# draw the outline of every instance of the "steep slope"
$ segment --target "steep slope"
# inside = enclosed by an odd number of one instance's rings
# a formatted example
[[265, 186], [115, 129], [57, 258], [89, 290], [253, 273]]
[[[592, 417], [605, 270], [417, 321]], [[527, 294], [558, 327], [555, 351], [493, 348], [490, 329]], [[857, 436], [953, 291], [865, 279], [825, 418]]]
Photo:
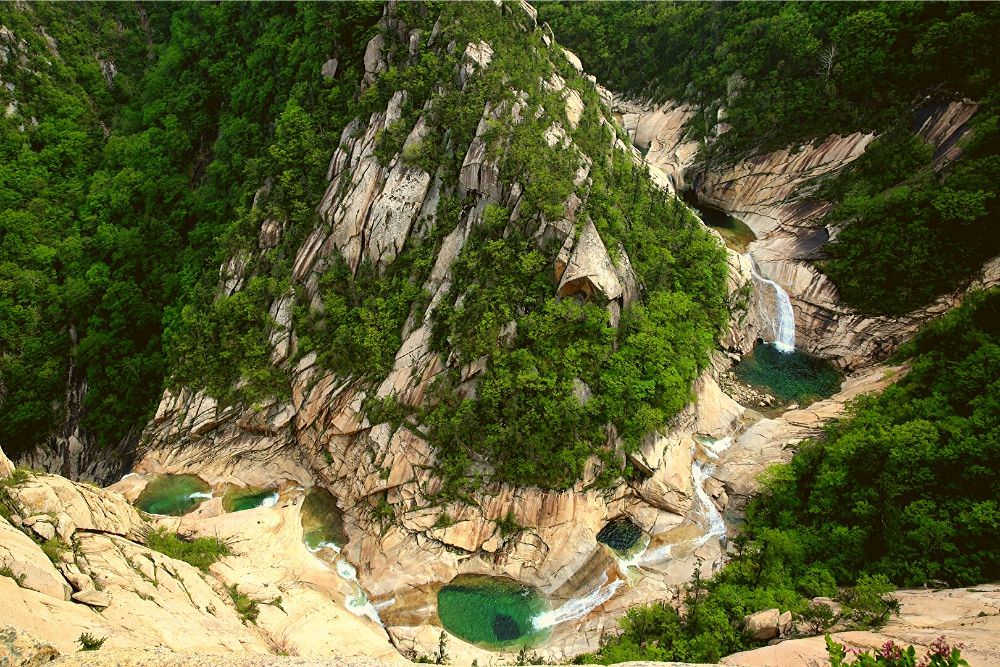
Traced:
[[6, 112], [0, 120], [6, 168], [0, 174], [3, 229], [0, 388], [0, 434], [12, 456], [73, 475], [108, 481], [126, 470], [141, 428], [153, 411], [175, 352], [170, 345], [183, 324], [184, 308], [213, 299], [218, 261], [259, 185], [282, 168], [285, 178], [277, 190], [307, 195], [311, 183], [304, 148], [285, 135], [304, 125], [310, 128], [309, 145], [326, 150], [350, 118], [368, 30], [381, 13], [381, 7], [364, 4], [295, 5], [60, 5], [9, 3], [0, 8], [0, 67]]
[[[745, 221], [758, 236], [750, 249], [762, 273], [792, 296], [802, 347], [852, 369], [882, 358], [915, 332], [920, 323], [953, 307], [968, 286], [995, 284], [1000, 240], [996, 233], [996, 80], [991, 38], [999, 19], [994, 7], [922, 4], [806, 5], [567, 4], [544, 3], [541, 14], [613, 84], [632, 94], [652, 97], [656, 102], [619, 101], [618, 109], [659, 179]], [[983, 48], [968, 48], [964, 39], [983, 44]], [[624, 60], [635, 67], [606, 67]]]
[[[210, 310], [191, 315], [194, 325], [177, 373], [144, 437], [138, 473], [195, 471], [211, 483], [302, 466], [338, 499], [350, 540], [344, 552], [374, 604], [397, 600], [380, 614], [400, 649], [427, 653], [436, 641], [432, 595], [459, 573], [503, 574], [533, 584], [564, 602], [594, 594], [599, 602], [619, 588], [622, 574], [595, 537], [609, 520], [624, 515], [660, 541], [676, 541], [686, 555], [615, 598], [612, 615], [686, 580], [698, 554], [716, 561], [719, 542], [697, 540], [704, 519], [691, 478], [696, 432], [723, 438], [742, 410], [721, 393], [708, 371], [708, 352], [727, 311], [724, 253], [720, 245], [683, 206], [651, 185], [616, 131], [598, 92], [523, 5], [389, 6], [365, 52], [360, 116], [346, 126], [330, 164], [316, 223], [272, 214], [274, 191], [262, 187], [253, 218], [261, 225], [221, 267], [222, 291]], [[290, 380], [286, 389], [270, 394], [219, 361], [233, 356], [230, 339], [199, 335], [233, 315], [229, 305], [245, 313], [262, 306], [266, 322], [252, 350]], [[595, 645], [610, 617], [596, 616], [583, 633], [576, 621], [557, 627], [548, 652], [564, 656]], [[716, 407], [686, 407], [695, 389]]]

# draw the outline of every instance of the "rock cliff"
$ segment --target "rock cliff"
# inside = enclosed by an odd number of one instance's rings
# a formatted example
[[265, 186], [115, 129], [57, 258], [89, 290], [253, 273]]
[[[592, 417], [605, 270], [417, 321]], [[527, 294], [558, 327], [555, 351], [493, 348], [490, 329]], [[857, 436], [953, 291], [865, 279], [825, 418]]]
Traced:
[[[803, 350], [831, 359], [846, 369], [860, 368], [884, 359], [900, 344], [913, 335], [922, 323], [956, 306], [965, 290], [1000, 284], [1000, 257], [987, 262], [968, 284], [922, 308], [900, 317], [867, 317], [842, 304], [835, 285], [812, 264], [819, 250], [837, 232], [820, 224], [831, 204], [814, 197], [817, 178], [835, 173], [861, 156], [876, 135], [859, 133], [821, 138], [811, 145], [790, 148], [753, 156], [731, 165], [696, 164], [697, 142], [685, 141], [684, 126], [696, 110], [671, 103], [659, 106], [618, 99], [613, 104], [634, 144], [643, 154], [652, 174], [658, 174], [674, 188], [695, 190], [700, 201], [728, 212], [747, 224], [758, 238], [748, 247], [762, 275], [778, 283], [791, 296], [796, 322], [797, 344]], [[978, 107], [972, 101], [966, 100], [934, 105], [922, 111], [918, 135], [935, 146], [934, 166], [941, 169], [960, 156], [960, 140], [968, 131], [968, 123]], [[735, 349], [749, 350], [758, 334], [752, 327], [725, 342]]]

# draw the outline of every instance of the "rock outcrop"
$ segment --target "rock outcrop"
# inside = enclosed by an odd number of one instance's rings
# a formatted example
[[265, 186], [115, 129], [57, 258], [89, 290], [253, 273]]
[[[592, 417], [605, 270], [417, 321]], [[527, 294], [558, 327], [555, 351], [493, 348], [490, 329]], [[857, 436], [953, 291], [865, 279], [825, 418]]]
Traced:
[[[684, 125], [696, 110], [670, 103], [660, 106], [615, 99], [615, 105], [635, 146], [641, 150], [652, 175], [659, 174], [675, 188], [693, 189], [701, 202], [728, 212], [746, 223], [758, 237], [749, 247], [762, 276], [778, 283], [791, 297], [796, 323], [797, 347], [832, 360], [845, 369], [855, 369], [881, 361], [928, 320], [956, 306], [967, 289], [1000, 285], [1000, 257], [990, 260], [966, 286], [902, 317], [867, 317], [841, 304], [835, 285], [811, 263], [821, 247], [830, 240], [832, 232], [820, 223], [831, 204], [813, 197], [816, 178], [835, 173], [861, 156], [876, 135], [862, 133], [824, 138], [811, 145], [788, 148], [748, 158], [733, 165], [695, 164], [698, 143], [684, 140]], [[978, 106], [967, 100], [931, 105], [919, 111], [919, 136], [935, 145], [934, 165], [941, 169], [961, 155], [960, 143]], [[760, 333], [751, 327], [744, 332], [732, 332], [723, 342], [732, 349], [749, 350]]]
[[[335, 570], [309, 552], [303, 541], [299, 512], [304, 495], [299, 487], [287, 486], [280, 506], [220, 516], [222, 503], [214, 501], [214, 512], [192, 514], [179, 519], [145, 517], [139, 514], [119, 492], [76, 483], [57, 476], [28, 474], [24, 480], [13, 480], [2, 490], [6, 505], [12, 512], [11, 523], [0, 517], [0, 568], [6, 568], [11, 576], [0, 576], [0, 618], [19, 630], [0, 637], [15, 647], [6, 650], [26, 655], [23, 632], [50, 646], [37, 655], [75, 652], [81, 633], [105, 640], [101, 650], [159, 646], [171, 651], [270, 655], [280, 650], [306, 656], [349, 657], [363, 655], [386, 664], [402, 660], [380, 627], [348, 610], [346, 602], [355, 591]], [[235, 552], [205, 572], [143, 546], [147, 533], [156, 526], [187, 535], [219, 537]], [[255, 626], [243, 623], [226, 588], [232, 586], [260, 604]], [[55, 527], [43, 551], [38, 526], [44, 523]], [[121, 483], [123, 491], [136, 491], [142, 478], [133, 476]]]
[[[913, 644], [919, 659], [935, 639], [944, 636], [951, 645], [962, 643], [962, 657], [975, 667], [1000, 664], [1000, 649], [995, 638], [1000, 629], [1000, 587], [994, 584], [964, 589], [938, 590], [901, 590], [894, 594], [901, 604], [901, 614], [892, 618], [886, 626], [877, 632], [857, 631], [833, 633], [833, 639], [849, 647], [871, 651], [881, 648], [888, 640], [904, 647]], [[770, 667], [776, 665], [802, 667], [823, 667], [829, 664], [823, 636], [786, 640], [778, 644], [727, 656], [720, 662], [731, 667]]]

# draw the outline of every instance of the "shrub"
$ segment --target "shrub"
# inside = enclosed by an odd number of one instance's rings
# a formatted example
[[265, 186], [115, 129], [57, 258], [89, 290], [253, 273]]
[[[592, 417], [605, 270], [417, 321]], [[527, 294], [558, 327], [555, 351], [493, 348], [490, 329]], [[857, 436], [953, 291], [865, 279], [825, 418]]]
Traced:
[[14, 580], [19, 587], [23, 585], [26, 575], [23, 573], [18, 574], [13, 571], [9, 564], [6, 563], [0, 567], [0, 576], [8, 577]]
[[81, 650], [86, 651], [92, 651], [100, 649], [106, 640], [108, 638], [98, 638], [86, 632], [81, 634], [77, 641], [81, 646]]
[[829, 605], [814, 602], [804, 611], [799, 614], [799, 619], [808, 625], [811, 634], [817, 635], [823, 632], [833, 625], [837, 616]]
[[884, 575], [862, 575], [854, 587], [846, 589], [842, 594], [841, 599], [849, 609], [848, 614], [852, 620], [863, 626], [876, 627], [884, 624], [892, 613], [899, 613], [899, 602], [888, 595], [893, 591], [894, 587]]
[[[832, 667], [909, 667], [968, 667], [968, 662], [961, 658], [960, 652], [961, 644], [951, 647], [942, 636], [933, 642], [921, 660], [917, 661], [915, 648], [911, 645], [904, 649], [890, 640], [873, 653], [846, 648], [827, 635], [826, 640], [827, 650]], [[848, 655], [853, 655], [853, 659], [848, 663]]]
[[205, 571], [214, 563], [224, 557], [232, 555], [232, 550], [224, 541], [216, 537], [204, 537], [189, 539], [178, 534], [170, 533], [161, 527], [150, 533], [147, 537], [146, 546], [167, 556], [187, 563]]
[[43, 542], [39, 545], [41, 549], [53, 564], [60, 563], [61, 556], [69, 547], [57, 537], [53, 537]]
[[[235, 606], [237, 612], [244, 621], [255, 623], [259, 613], [259, 606], [257, 601], [238, 591], [237, 585], [235, 583], [226, 588]], [[278, 604], [280, 604], [280, 598], [278, 598]]]

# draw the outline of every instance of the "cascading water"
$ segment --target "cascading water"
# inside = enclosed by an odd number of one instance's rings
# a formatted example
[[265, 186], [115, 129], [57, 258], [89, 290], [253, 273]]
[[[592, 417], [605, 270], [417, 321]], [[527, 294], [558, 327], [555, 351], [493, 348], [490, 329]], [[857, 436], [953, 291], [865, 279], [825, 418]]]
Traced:
[[570, 600], [556, 609], [539, 613], [531, 619], [533, 627], [537, 630], [543, 630], [568, 621], [582, 618], [595, 608], [610, 599], [624, 582], [619, 578], [609, 583], [605, 573], [600, 584], [588, 595]]
[[720, 454], [732, 444], [731, 438], [726, 437], [720, 440], [705, 440], [701, 442], [703, 450], [709, 461], [701, 461], [695, 456], [692, 460], [692, 474], [694, 490], [701, 507], [701, 513], [705, 521], [705, 532], [697, 541], [698, 547], [714, 537], [724, 537], [726, 533], [726, 526], [723, 518], [705, 488], [705, 482], [714, 470], [715, 464], [710, 462], [717, 460]]
[[775, 296], [775, 303], [774, 328], [775, 336], [772, 342], [775, 348], [782, 352], [792, 352], [795, 348], [795, 326], [794, 313], [788, 294], [774, 281], [764, 277], [758, 272], [756, 264], [752, 256], [748, 253], [752, 274], [754, 278], [768, 285], [773, 289]]

